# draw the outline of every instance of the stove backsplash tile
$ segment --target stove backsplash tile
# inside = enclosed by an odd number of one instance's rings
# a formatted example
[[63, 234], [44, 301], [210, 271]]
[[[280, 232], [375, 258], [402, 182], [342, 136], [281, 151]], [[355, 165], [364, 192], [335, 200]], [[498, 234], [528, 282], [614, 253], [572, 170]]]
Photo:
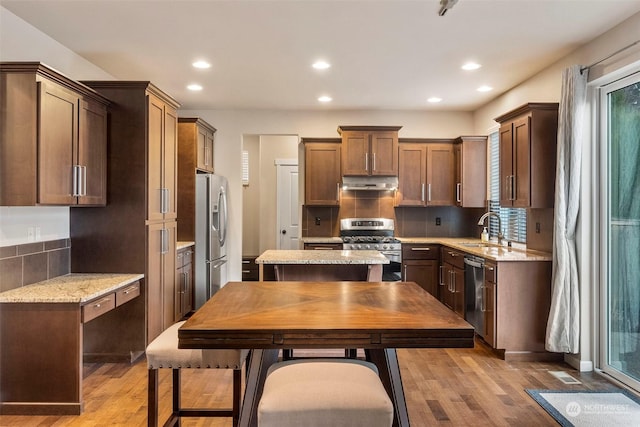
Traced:
[[[403, 237], [480, 237], [481, 228], [476, 225], [478, 219], [485, 211], [481, 208], [474, 209], [451, 207], [401, 208], [394, 207], [394, 192], [354, 191], [342, 191], [340, 207], [329, 207], [303, 206], [302, 215], [302, 237], [339, 237], [340, 230], [339, 223], [341, 218], [360, 218], [375, 217], [390, 218], [395, 220], [395, 235]], [[440, 225], [436, 225], [436, 218], [440, 218]]]

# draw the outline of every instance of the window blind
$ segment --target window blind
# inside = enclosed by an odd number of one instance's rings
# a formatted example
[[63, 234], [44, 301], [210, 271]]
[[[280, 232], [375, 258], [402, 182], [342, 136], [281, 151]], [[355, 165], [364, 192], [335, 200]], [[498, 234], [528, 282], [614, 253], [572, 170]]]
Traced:
[[[500, 206], [500, 200], [499, 147], [499, 133], [495, 132], [489, 135], [490, 177], [490, 191], [489, 210], [498, 214], [501, 220], [504, 236], [508, 240], [522, 243], [526, 243], [526, 208], [512, 208]], [[494, 217], [490, 217], [489, 228], [489, 236], [497, 238], [498, 233], [498, 220]]]

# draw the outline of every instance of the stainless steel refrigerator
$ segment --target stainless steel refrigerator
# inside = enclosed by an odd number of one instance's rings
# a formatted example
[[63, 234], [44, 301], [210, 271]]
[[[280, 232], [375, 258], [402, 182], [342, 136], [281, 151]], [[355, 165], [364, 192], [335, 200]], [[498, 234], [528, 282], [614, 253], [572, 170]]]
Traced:
[[227, 282], [227, 269], [226, 242], [228, 226], [227, 203], [227, 192], [228, 184], [226, 178], [218, 175], [210, 174], [197, 174], [196, 178], [195, 253], [195, 310], [200, 307], [220, 289]]

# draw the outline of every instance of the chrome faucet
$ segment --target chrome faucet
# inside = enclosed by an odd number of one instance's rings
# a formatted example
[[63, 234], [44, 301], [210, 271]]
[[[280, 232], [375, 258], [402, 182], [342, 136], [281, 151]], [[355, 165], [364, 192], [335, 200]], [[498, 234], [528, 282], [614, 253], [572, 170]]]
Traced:
[[483, 226], [485, 221], [488, 217], [493, 216], [497, 218], [498, 222], [498, 244], [501, 245], [504, 238], [504, 236], [502, 232], [501, 219], [499, 215], [497, 213], [493, 212], [487, 212], [481, 216], [477, 224], [480, 226]]

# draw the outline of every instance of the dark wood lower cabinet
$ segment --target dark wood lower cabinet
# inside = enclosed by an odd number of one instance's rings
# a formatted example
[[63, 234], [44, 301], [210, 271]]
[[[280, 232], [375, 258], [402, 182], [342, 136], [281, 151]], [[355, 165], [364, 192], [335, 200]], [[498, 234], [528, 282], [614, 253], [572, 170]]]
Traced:
[[194, 285], [192, 260], [193, 256], [193, 246], [184, 248], [177, 251], [175, 290], [175, 304], [174, 321], [179, 321], [188, 315], [193, 309], [193, 289]]
[[437, 298], [438, 296], [438, 261], [434, 260], [407, 260], [403, 262], [403, 268], [402, 273], [403, 277], [403, 281], [410, 281], [415, 282], [428, 292]]

